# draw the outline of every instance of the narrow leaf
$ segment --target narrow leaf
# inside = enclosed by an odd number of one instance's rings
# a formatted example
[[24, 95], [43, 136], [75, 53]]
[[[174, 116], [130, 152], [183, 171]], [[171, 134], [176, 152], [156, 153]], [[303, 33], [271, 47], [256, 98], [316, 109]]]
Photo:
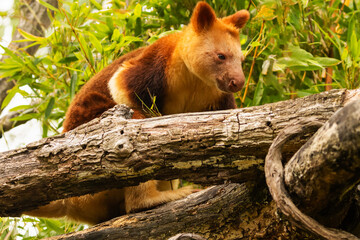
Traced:
[[12, 118], [11, 121], [24, 121], [32, 119], [35, 119], [39, 117], [39, 113], [30, 113], [22, 115]]
[[42, 0], [38, 0], [40, 1], [38, 2], [47, 8], [56, 12], [59, 12], [59, 10], [50, 4], [47, 3]]
[[134, 15], [138, 17], [140, 17], [142, 12], [142, 6], [138, 3], [135, 7], [134, 11]]
[[354, 30], [351, 36], [350, 45], [350, 53], [355, 59], [358, 51], [358, 44], [357, 37], [355, 32]]
[[101, 44], [99, 40], [92, 34], [89, 31], [89, 37], [91, 42], [96, 49], [99, 53], [102, 53], [103, 49]]
[[8, 93], [2, 103], [1, 108], [2, 109], [4, 109], [10, 102], [15, 95], [17, 93], [18, 89], [19, 88], [16, 87], [12, 88], [12, 89], [8, 91]]
[[253, 105], [255, 106], [259, 105], [263, 95], [264, 89], [264, 83], [263, 85], [262, 77], [261, 77], [258, 82], [255, 90], [253, 101]]
[[24, 38], [29, 40], [30, 41], [34, 41], [40, 43], [38, 44], [42, 44], [45, 40], [45, 38], [36, 36], [26, 32], [19, 28], [18, 30], [19, 32]]
[[51, 97], [47, 106], [45, 110], [45, 120], [49, 118], [47, 117], [49, 117], [54, 106], [55, 100], [55, 98], [53, 97]]
[[99, 10], [103, 9], [102, 8], [101, 4], [100, 4], [95, 0], [90, 0], [91, 3]]

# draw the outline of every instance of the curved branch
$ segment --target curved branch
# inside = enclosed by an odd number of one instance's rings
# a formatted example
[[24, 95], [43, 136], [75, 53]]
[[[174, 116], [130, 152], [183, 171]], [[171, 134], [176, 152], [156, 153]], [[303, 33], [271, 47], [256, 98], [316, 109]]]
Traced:
[[[301, 212], [294, 204], [288, 194], [284, 182], [284, 171], [281, 159], [281, 149], [285, 142], [294, 137], [303, 134], [311, 128], [323, 125], [317, 121], [305, 122], [300, 121], [293, 126], [284, 129], [275, 139], [269, 150], [268, 154], [265, 161], [265, 174], [267, 183], [274, 200], [285, 215], [295, 222], [309, 230], [327, 239], [358, 239], [357, 237], [349, 233], [335, 229], [326, 228], [315, 220]], [[360, 123], [359, 121], [348, 121], [352, 117], [359, 118], [360, 114], [360, 100], [351, 103], [336, 113], [321, 129], [330, 129], [329, 125], [333, 125], [335, 121], [339, 121], [341, 114], [341, 122], [346, 125], [352, 124], [350, 128], [355, 129], [359, 129]], [[321, 138], [329, 134], [327, 131], [320, 131], [313, 137], [311, 141], [302, 147], [297, 154], [302, 153], [303, 149], [310, 145], [312, 140], [317, 138]], [[347, 137], [354, 140], [356, 143], [359, 134], [354, 131], [349, 131], [350, 133]], [[355, 186], [359, 179], [355, 180], [351, 183]], [[300, 157], [294, 157], [295, 161], [299, 161]], [[348, 119], [344, 115], [345, 111], [347, 113]], [[357, 137], [352, 136], [350, 135], [356, 133]], [[350, 111], [353, 115], [349, 116]], [[346, 188], [347, 184], [343, 187]], [[342, 134], [347, 134], [347, 132]]]

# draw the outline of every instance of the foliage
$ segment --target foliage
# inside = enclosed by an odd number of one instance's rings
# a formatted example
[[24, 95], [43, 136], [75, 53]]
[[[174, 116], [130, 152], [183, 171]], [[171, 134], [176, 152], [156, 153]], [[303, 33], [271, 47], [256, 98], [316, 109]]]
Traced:
[[[128, 7], [123, 0], [104, 1], [100, 0], [59, 0], [59, 8], [55, 8], [40, 0], [38, 1], [49, 9], [49, 15], [52, 21], [52, 26], [44, 37], [34, 36], [19, 29], [25, 41], [31, 42], [29, 46], [39, 45], [40, 49], [35, 56], [28, 55], [23, 49], [13, 50], [3, 47], [9, 57], [0, 64], [0, 75], [16, 82], [16, 86], [9, 91], [2, 108], [6, 106], [15, 94], [19, 93], [26, 98], [37, 99], [32, 104], [17, 106], [12, 110], [24, 110], [23, 114], [12, 120], [39, 119], [43, 124], [43, 137], [47, 136], [51, 130], [56, 133], [60, 131], [65, 112], [76, 93], [85, 82], [116, 58], [138, 47], [149, 45], [157, 39], [182, 28], [188, 21], [197, 0], [172, 1], [168, 0], [151, 0], [131, 1]], [[360, 84], [360, 32], [356, 30], [360, 24], [359, 0], [342, 2], [338, 0], [329, 1], [285, 0], [242, 0], [208, 0], [219, 16], [230, 15], [238, 9], [248, 9], [251, 14], [251, 20], [241, 33], [240, 40], [247, 58], [243, 66], [247, 79], [246, 87], [236, 95], [238, 106], [251, 106], [303, 96], [324, 91], [326, 87], [325, 79], [328, 74], [332, 79], [331, 88], [358, 88]], [[62, 233], [69, 229], [73, 230], [78, 226], [70, 226], [65, 223], [39, 219], [34, 223], [43, 237]], [[9, 232], [10, 220], [2, 218], [1, 239]], [[32, 91], [24, 91], [24, 86], [28, 86]]]
[[[289, 0], [287, 1], [266, 0], [253, 3], [254, 7], [250, 9], [253, 17], [247, 32], [247, 36], [253, 36], [253, 41], [247, 45], [248, 60], [254, 61], [254, 69], [249, 82], [249, 94], [239, 100], [247, 106], [262, 104], [286, 99], [290, 97], [303, 96], [324, 91], [326, 86], [325, 81], [326, 75], [331, 75], [333, 82], [330, 87], [337, 88], [356, 88], [360, 86], [359, 77], [359, 32], [354, 29], [360, 22], [358, 9], [360, 5], [360, 1], [343, 1], [300, 1]], [[329, 67], [333, 70], [332, 76]]]
[[[85, 229], [84, 225], [77, 224], [67, 221], [51, 219], [39, 219], [25, 216], [19, 219], [13, 218], [0, 218], [0, 239], [12, 240], [15, 239], [31, 240], [40, 239], [44, 238], [58, 235], [81, 230]], [[39, 233], [35, 236], [30, 233], [30, 229], [33, 231], [37, 231]], [[26, 225], [31, 225], [33, 228], [26, 227]]]
[[[121, 55], [134, 49], [151, 43], [160, 37], [179, 29], [188, 21], [197, 0], [176, 1], [160, 0], [132, 1], [127, 7], [124, 1], [114, 0], [109, 4], [93, 0], [62, 0], [57, 9], [40, 0], [43, 5], [53, 11], [51, 28], [43, 38], [19, 30], [26, 40], [32, 43], [28, 46], [39, 45], [40, 50], [36, 56], [30, 56], [22, 49], [12, 51], [4, 47], [7, 55], [12, 56], [0, 63], [0, 75], [15, 80], [17, 84], [9, 93], [2, 106], [5, 107], [16, 93], [21, 93], [24, 97], [39, 100], [32, 104], [17, 106], [14, 110], [26, 110], [23, 114], [12, 120], [26, 120], [34, 118], [41, 120], [43, 124], [43, 137], [47, 136], [50, 128], [56, 133], [61, 126], [64, 115], [72, 99], [81, 86], [104, 67]], [[333, 88], [355, 88], [359, 86], [360, 36], [355, 27], [359, 23], [358, 0], [349, 5], [343, 4], [338, 0], [333, 3], [326, 1], [282, 1], [274, 0], [252, 1], [234, 1], [214, 0], [210, 2], [219, 16], [225, 16], [233, 13], [238, 9], [250, 7], [252, 20], [242, 32], [241, 39], [247, 57], [244, 68], [249, 78], [245, 89], [236, 95], [239, 106], [257, 105], [320, 92], [325, 90], [324, 78], [328, 72], [325, 67], [332, 67]], [[31, 92], [22, 91], [22, 86], [30, 86]]]

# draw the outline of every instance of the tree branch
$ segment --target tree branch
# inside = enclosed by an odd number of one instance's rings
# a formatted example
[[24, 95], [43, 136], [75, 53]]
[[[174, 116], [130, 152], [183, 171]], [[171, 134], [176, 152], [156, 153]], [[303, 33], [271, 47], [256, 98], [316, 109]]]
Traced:
[[301, 133], [304, 128], [314, 127], [313, 123], [299, 123], [299, 125], [293, 126], [288, 128], [277, 137], [270, 148], [265, 164], [265, 171], [267, 183], [274, 200], [283, 213], [295, 223], [327, 239], [357, 239], [354, 235], [335, 229], [328, 229], [312, 218], [302, 213], [293, 202], [289, 196], [283, 182], [283, 167], [281, 163], [281, 148], [284, 143], [292, 137]]
[[185, 231], [195, 233], [208, 239], [226, 239], [228, 230], [237, 226], [240, 237], [243, 229], [239, 229], [237, 224], [229, 224], [230, 219], [238, 219], [239, 214], [246, 212], [251, 198], [248, 190], [244, 184], [229, 184], [211, 187], [201, 192], [189, 195], [187, 198], [169, 203], [154, 209], [134, 214], [125, 215], [95, 226], [89, 229], [74, 233], [50, 238], [52, 240], [56, 240], [60, 239], [64, 240], [85, 239], [91, 240], [108, 239], [130, 239], [128, 240], [143, 238], [150, 239], [166, 239], [179, 233]]

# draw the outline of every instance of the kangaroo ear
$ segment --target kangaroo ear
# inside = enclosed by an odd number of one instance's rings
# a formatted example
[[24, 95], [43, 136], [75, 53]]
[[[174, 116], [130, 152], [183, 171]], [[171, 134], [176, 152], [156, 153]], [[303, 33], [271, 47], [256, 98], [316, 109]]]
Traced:
[[191, 23], [193, 26], [196, 32], [200, 33], [201, 32], [210, 29], [216, 20], [216, 16], [214, 10], [205, 2], [198, 2], [194, 9], [191, 19]]
[[246, 10], [240, 10], [234, 14], [229, 16], [222, 19], [223, 22], [227, 24], [231, 24], [235, 26], [236, 28], [241, 29], [246, 23], [249, 20], [250, 16], [249, 12]]

